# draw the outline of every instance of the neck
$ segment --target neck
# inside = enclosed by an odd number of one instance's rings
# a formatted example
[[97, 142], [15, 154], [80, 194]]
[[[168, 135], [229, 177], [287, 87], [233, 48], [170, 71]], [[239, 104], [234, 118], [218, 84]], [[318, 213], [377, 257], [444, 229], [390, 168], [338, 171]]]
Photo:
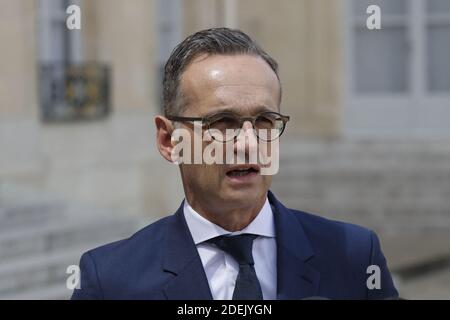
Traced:
[[261, 210], [266, 200], [266, 195], [251, 206], [233, 207], [222, 206], [216, 204], [212, 206], [197, 200], [193, 197], [185, 196], [190, 206], [198, 213], [206, 219], [226, 230], [232, 232], [241, 230], [248, 226], [255, 218]]

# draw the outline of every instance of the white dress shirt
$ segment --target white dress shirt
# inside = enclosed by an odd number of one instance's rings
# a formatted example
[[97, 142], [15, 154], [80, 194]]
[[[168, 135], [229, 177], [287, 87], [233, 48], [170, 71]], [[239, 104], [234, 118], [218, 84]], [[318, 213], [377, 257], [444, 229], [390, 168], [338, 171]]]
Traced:
[[275, 228], [273, 214], [270, 204], [267, 197], [264, 206], [252, 222], [247, 227], [240, 231], [230, 232], [213, 223], [200, 215], [184, 200], [184, 215], [189, 229], [201, 259], [206, 274], [213, 298], [216, 300], [231, 300], [232, 298], [236, 280], [239, 270], [239, 266], [235, 259], [231, 256], [210, 243], [204, 243], [205, 241], [218, 236], [227, 234], [234, 235], [245, 233], [255, 234], [259, 236], [254, 240], [253, 245], [252, 252], [256, 274], [260, 283], [264, 300], [275, 300], [277, 288], [276, 249]]

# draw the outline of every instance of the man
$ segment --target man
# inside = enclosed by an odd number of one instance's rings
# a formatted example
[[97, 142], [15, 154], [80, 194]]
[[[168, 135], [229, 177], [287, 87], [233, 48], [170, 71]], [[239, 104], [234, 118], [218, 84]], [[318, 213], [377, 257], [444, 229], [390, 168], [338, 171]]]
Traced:
[[[153, 223], [129, 238], [86, 252], [81, 259], [81, 288], [74, 290], [72, 299], [302, 299], [310, 297], [321, 297], [331, 299], [380, 299], [398, 297], [377, 237], [373, 232], [354, 225], [334, 221], [284, 207], [269, 190], [272, 179], [271, 174], [262, 174], [263, 165], [259, 163], [190, 163], [186, 161], [179, 164], [185, 195], [185, 199], [175, 214]], [[169, 161], [174, 162], [174, 151], [179, 141], [172, 138], [176, 129], [184, 129], [194, 140], [204, 133], [211, 137], [201, 142], [202, 151], [210, 145], [217, 146], [224, 142], [231, 143], [231, 153], [242, 153], [248, 161], [251, 151], [268, 141], [277, 141], [290, 117], [280, 114], [281, 88], [276, 62], [246, 35], [240, 31], [224, 28], [217, 28], [202, 31], [190, 36], [175, 48], [165, 67], [164, 90], [165, 116], [156, 116], [157, 146], [162, 156]], [[273, 129], [276, 135], [262, 138], [263, 129]], [[226, 129], [235, 130], [231, 136], [220, 136]], [[242, 132], [252, 133], [245, 140]], [[189, 154], [195, 149], [183, 151]]]

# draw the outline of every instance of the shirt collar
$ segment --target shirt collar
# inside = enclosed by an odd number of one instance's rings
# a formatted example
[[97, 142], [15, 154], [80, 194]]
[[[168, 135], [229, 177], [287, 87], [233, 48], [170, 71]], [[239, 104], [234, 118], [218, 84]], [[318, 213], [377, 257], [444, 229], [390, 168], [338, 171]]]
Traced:
[[231, 232], [226, 230], [203, 217], [192, 208], [186, 200], [184, 202], [183, 211], [186, 222], [196, 245], [202, 242], [206, 241], [215, 237], [227, 234], [236, 235], [246, 233], [256, 234], [257, 235], [267, 237], [275, 237], [275, 230], [273, 213], [267, 197], [266, 200], [261, 210], [251, 223], [241, 231]]

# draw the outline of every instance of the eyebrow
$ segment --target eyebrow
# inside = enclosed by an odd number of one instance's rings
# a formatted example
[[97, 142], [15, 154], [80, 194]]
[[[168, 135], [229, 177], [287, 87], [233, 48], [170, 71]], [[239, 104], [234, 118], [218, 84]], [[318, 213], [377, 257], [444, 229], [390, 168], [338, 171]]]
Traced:
[[[206, 117], [217, 114], [224, 113], [230, 113], [238, 115], [241, 115], [233, 109], [229, 107], [225, 107], [225, 108], [209, 112], [202, 116], [202, 117]], [[255, 115], [264, 112], [276, 112], [266, 106], [264, 106], [262, 105], [257, 107], [253, 110], [252, 115]]]

